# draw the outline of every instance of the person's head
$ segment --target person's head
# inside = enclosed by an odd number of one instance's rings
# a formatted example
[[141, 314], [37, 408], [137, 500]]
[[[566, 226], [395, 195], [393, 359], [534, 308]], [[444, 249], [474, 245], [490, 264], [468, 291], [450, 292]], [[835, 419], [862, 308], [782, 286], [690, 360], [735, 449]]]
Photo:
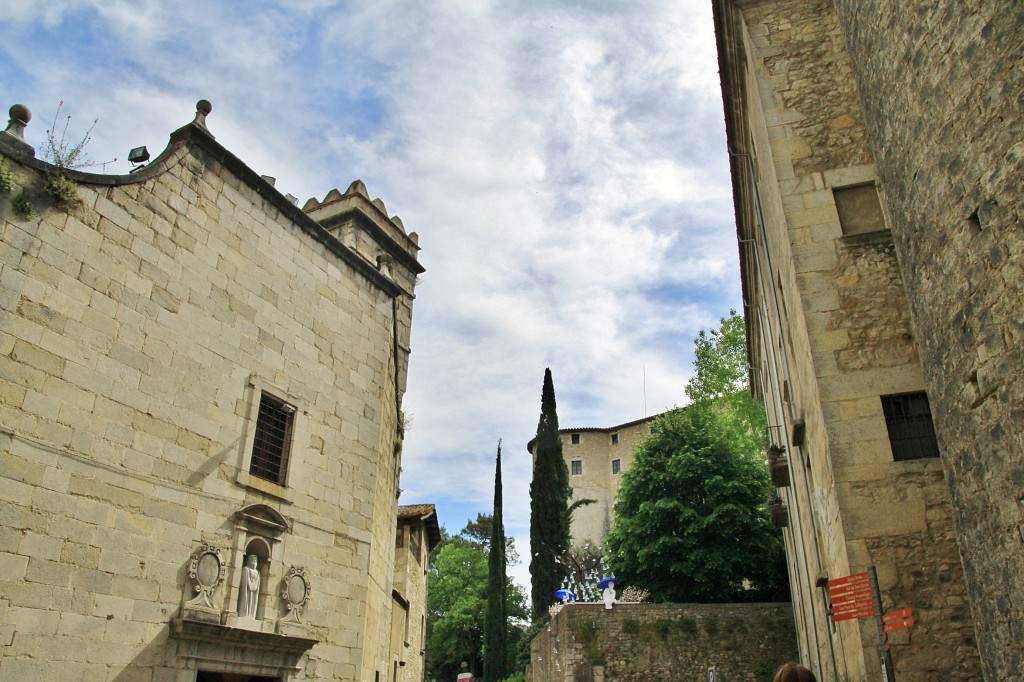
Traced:
[[794, 663], [786, 663], [779, 668], [773, 679], [773, 682], [817, 682], [816, 678], [811, 670], [802, 665]]

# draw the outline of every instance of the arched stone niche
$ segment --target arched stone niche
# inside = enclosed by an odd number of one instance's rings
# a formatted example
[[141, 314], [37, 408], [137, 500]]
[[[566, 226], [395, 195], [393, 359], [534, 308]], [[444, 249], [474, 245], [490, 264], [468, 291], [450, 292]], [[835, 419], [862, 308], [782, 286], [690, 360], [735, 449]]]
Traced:
[[[290, 529], [290, 522], [275, 509], [265, 504], [253, 504], [240, 509], [234, 513], [235, 525], [230, 570], [230, 587], [223, 608], [226, 626], [273, 633], [278, 596], [273, 587], [285, 573], [276, 554], [280, 540]], [[258, 590], [254, 600], [247, 599], [248, 586], [252, 584], [246, 564], [254, 557], [259, 578]]]

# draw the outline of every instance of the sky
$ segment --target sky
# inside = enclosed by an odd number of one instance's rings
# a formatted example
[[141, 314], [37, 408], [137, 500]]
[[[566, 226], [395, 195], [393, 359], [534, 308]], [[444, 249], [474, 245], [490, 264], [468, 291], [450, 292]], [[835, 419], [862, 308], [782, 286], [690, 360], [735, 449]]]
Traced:
[[[155, 158], [171, 131], [191, 121], [199, 98], [213, 102], [207, 125], [221, 144], [302, 204], [358, 179], [419, 237], [425, 273], [416, 289], [409, 382], [403, 405], [410, 421], [404, 448], [401, 504], [435, 503], [442, 525], [454, 535], [479, 512], [491, 513], [496, 447], [502, 442], [505, 526], [523, 558], [529, 555], [529, 441], [536, 433], [544, 369], [552, 368], [561, 427], [612, 427], [686, 403], [684, 387], [693, 371], [693, 337], [740, 305], [738, 259], [710, 0], [279, 0], [0, 0], [0, 107], [23, 102], [34, 112], [25, 137], [39, 149], [62, 100], [62, 116], [71, 115], [67, 137], [80, 139], [97, 118], [87, 150], [96, 172], [127, 173], [127, 150], [145, 144]], [[509, 569], [517, 583], [530, 585], [526, 562]]]

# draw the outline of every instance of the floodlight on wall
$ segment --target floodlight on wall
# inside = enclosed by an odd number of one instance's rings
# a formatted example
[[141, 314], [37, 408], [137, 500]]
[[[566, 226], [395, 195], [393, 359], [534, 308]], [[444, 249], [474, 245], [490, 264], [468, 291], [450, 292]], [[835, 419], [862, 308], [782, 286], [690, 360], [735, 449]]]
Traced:
[[150, 158], [150, 154], [145, 146], [140, 146], [130, 150], [128, 157], [129, 162], [135, 165], [141, 164], [147, 162]]

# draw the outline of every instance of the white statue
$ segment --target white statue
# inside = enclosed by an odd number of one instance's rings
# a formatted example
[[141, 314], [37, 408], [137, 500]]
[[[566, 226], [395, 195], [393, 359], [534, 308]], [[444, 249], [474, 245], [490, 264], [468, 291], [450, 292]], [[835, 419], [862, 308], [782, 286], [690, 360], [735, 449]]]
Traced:
[[251, 554], [246, 557], [245, 566], [243, 566], [239, 590], [238, 608], [237, 613], [239, 617], [256, 618], [260, 581], [260, 574], [258, 570], [258, 558], [255, 554]]
[[606, 610], [612, 609], [616, 599], [615, 582], [609, 582], [603, 591], [603, 598]]

